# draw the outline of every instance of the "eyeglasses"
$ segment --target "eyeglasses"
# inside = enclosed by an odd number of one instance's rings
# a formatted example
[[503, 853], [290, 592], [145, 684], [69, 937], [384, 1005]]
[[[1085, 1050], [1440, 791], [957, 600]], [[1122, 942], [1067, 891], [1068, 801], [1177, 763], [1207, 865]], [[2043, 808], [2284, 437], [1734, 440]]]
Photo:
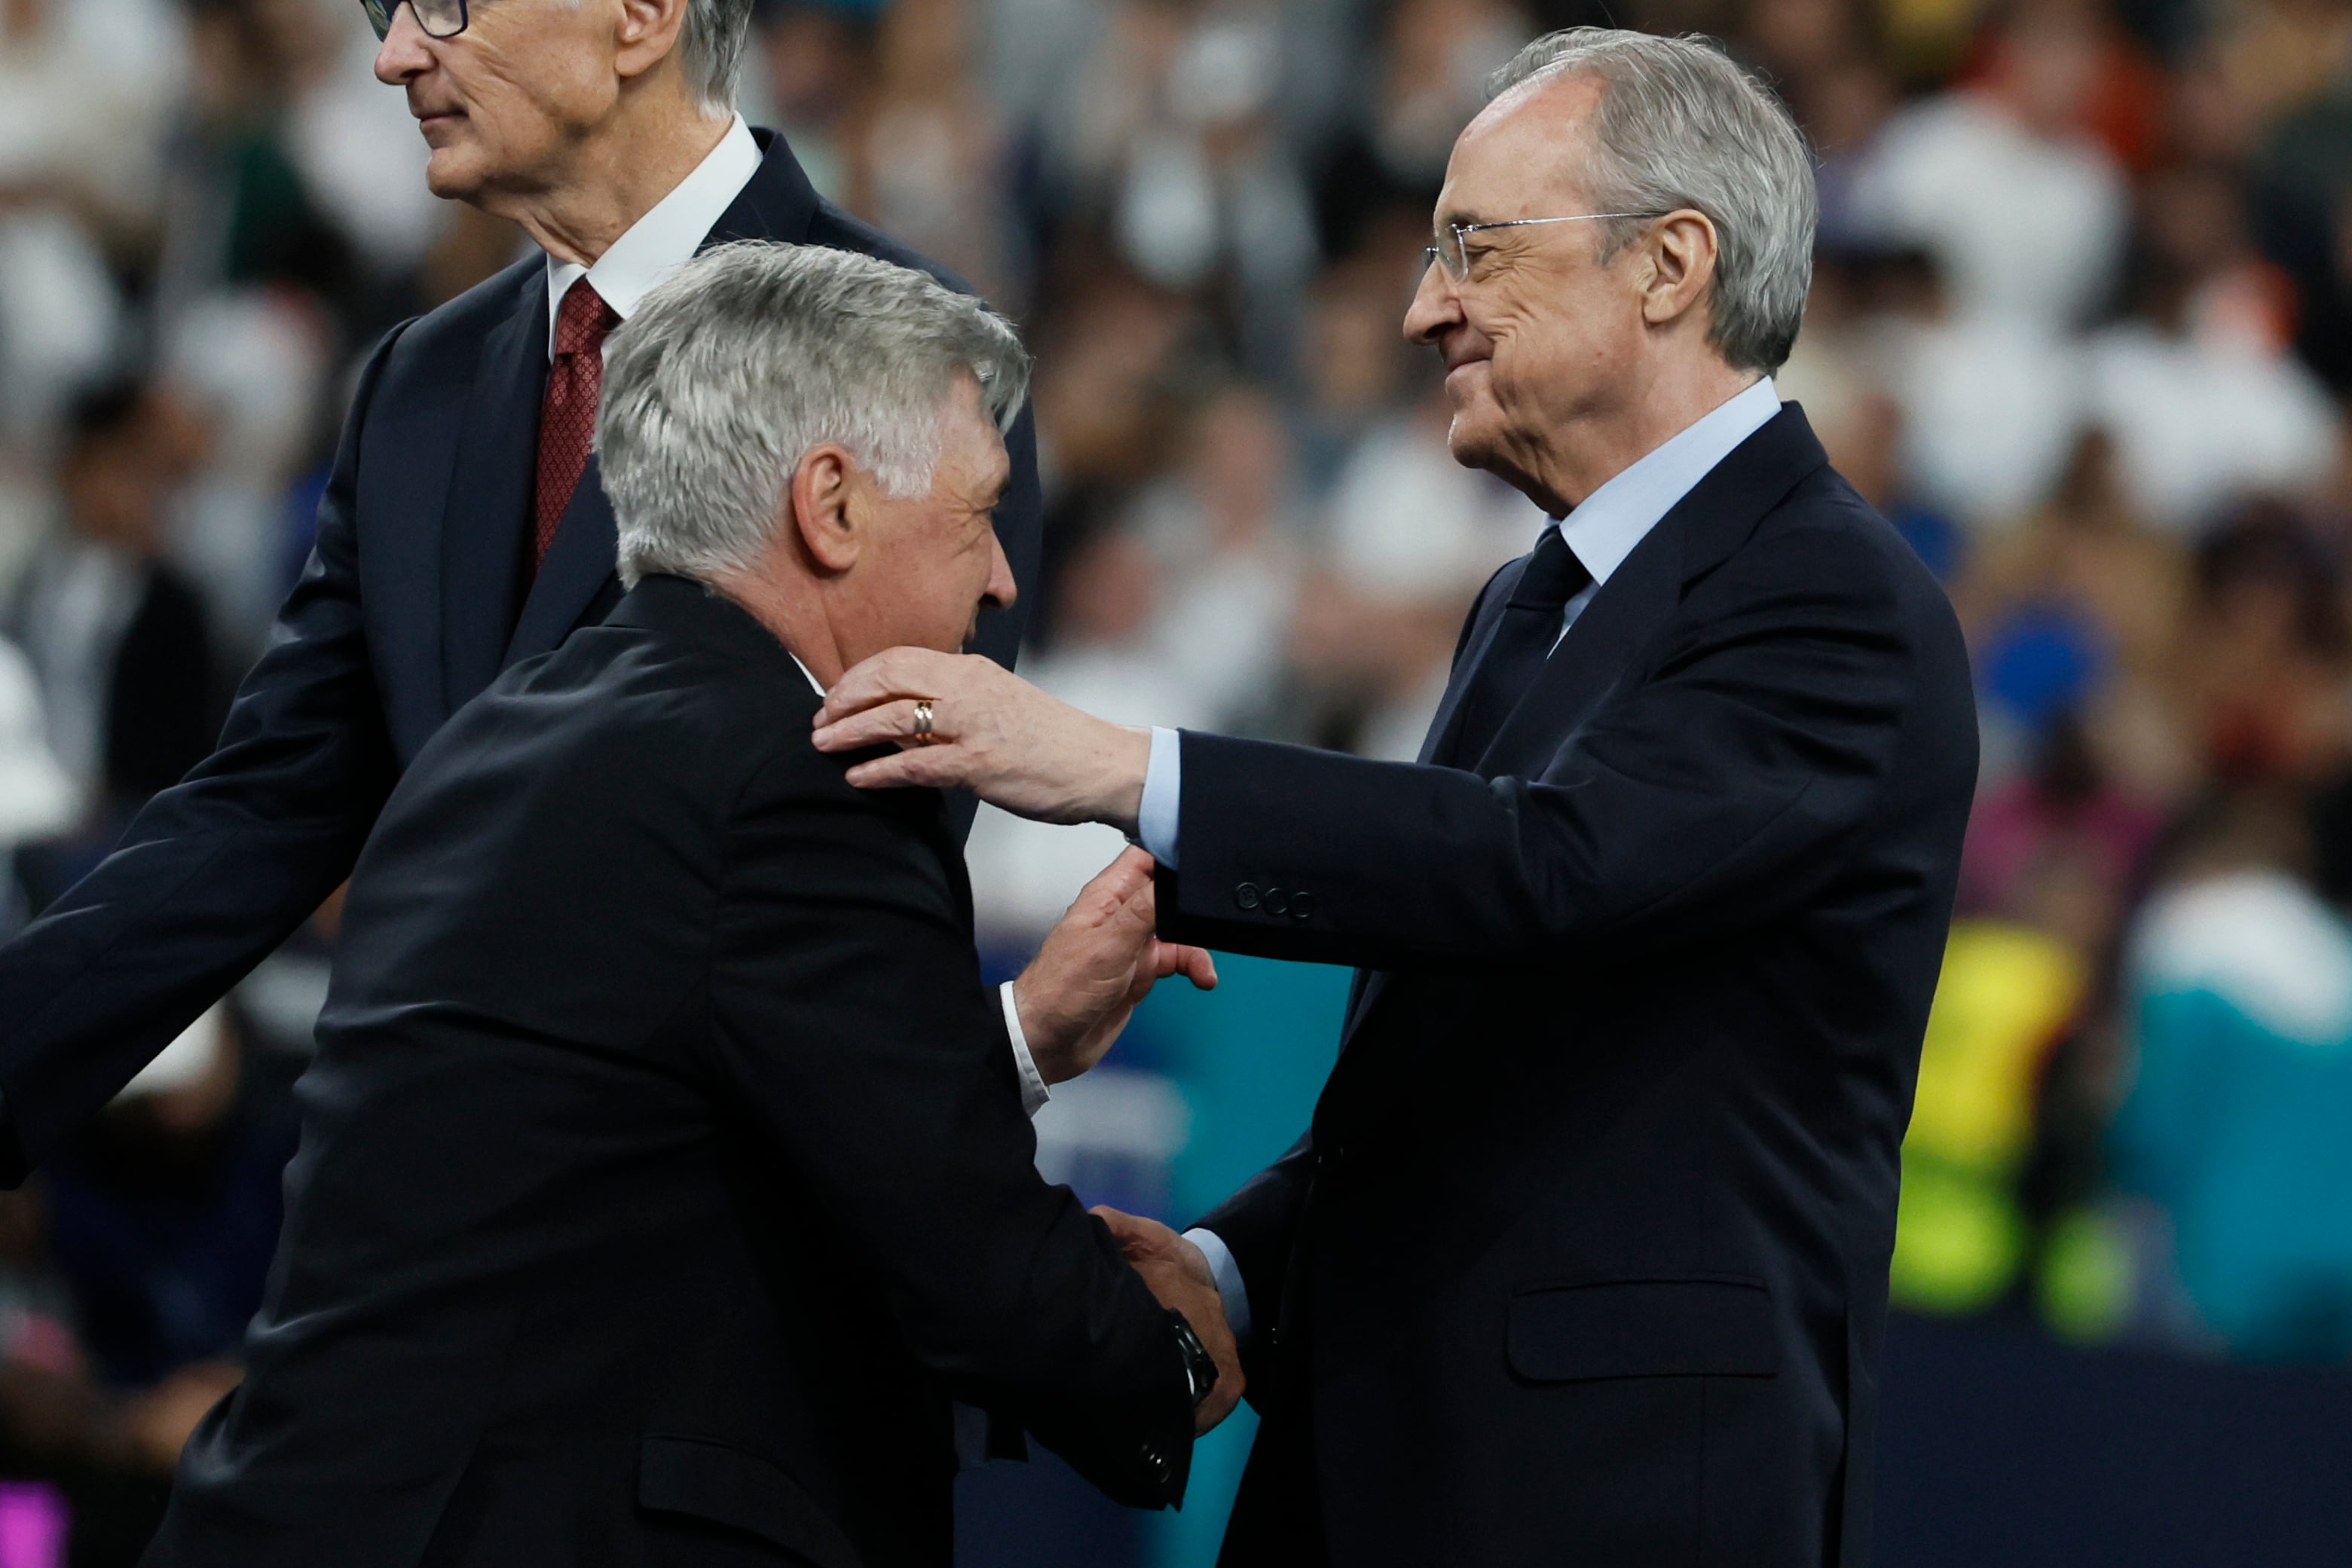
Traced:
[[1468, 258], [1464, 248], [1465, 237], [1474, 233], [1497, 228], [1622, 218], [1648, 218], [1664, 215], [1656, 212], [1628, 212], [1582, 214], [1448, 225], [1436, 243], [1423, 249], [1423, 273], [1433, 264], [1442, 264], [1448, 276], [1457, 282], [1467, 280]]
[[427, 35], [436, 38], [448, 38], [465, 31], [469, 24], [468, 0], [361, 0], [379, 42], [387, 38], [395, 14], [402, 4], [408, 4], [419, 26]]

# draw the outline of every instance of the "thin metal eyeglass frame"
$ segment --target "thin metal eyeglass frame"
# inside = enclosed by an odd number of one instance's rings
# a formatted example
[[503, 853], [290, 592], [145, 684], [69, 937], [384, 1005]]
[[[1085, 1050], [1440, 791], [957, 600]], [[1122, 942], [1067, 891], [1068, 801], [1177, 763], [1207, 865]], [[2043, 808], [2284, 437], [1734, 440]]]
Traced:
[[1423, 272], [1433, 264], [1442, 265], [1447, 275], [1457, 282], [1467, 280], [1468, 260], [1463, 246], [1465, 236], [1475, 232], [1506, 227], [1539, 225], [1570, 222], [1628, 218], [1651, 218], [1664, 215], [1662, 212], [1623, 212], [1570, 215], [1446, 225], [1453, 238], [1453, 258], [1449, 259], [1443, 243], [1424, 247]]
[[429, 37], [443, 40], [465, 32], [470, 24], [470, 8], [468, 0], [456, 0], [458, 18], [457, 26], [447, 32], [437, 32], [426, 22], [422, 9], [411, 0], [362, 0], [362, 5], [380, 42], [387, 39], [394, 17], [402, 4], [409, 4], [420, 28]]

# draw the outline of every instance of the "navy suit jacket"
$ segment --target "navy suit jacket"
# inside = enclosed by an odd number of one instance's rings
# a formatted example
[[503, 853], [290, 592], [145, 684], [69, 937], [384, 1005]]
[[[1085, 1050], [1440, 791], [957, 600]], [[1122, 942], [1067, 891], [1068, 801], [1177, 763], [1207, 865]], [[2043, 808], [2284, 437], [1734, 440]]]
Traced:
[[1235, 1255], [1257, 1324], [1249, 1391], [1265, 1417], [1225, 1544], [1234, 1566], [1740, 1563], [1743, 1568], [1860, 1568], [1900, 1145], [1948, 925], [1978, 753], [1968, 662], [1949, 605], [1908, 547], [1833, 471], [1793, 404], [1725, 458], [1635, 549], [1573, 625], [1489, 744], [1456, 733], [1462, 695], [1500, 622], [1521, 565], [1497, 574], [1466, 624], [1452, 686], [1418, 766], [1190, 734], [1183, 737], [1180, 873], [1161, 873], [1162, 934], [1246, 953], [1363, 965], [1312, 1129], [1291, 1152], [1203, 1220]]
[[[389, 335], [362, 371], [320, 512], [317, 544], [262, 658], [242, 685], [215, 754], [136, 817], [117, 851], [0, 952], [0, 1174], [12, 1186], [201, 1012], [234, 987], [343, 881], [400, 774], [449, 716], [509, 665], [556, 647], [576, 627], [598, 622], [619, 599], [614, 523], [593, 458], [535, 580], [524, 568], [540, 411], [548, 367], [544, 262], [535, 256]], [[782, 137], [759, 131], [764, 161], [705, 243], [762, 238], [844, 248], [924, 269], [961, 289], [961, 282], [818, 198]], [[1025, 413], [1008, 438], [1014, 478], [996, 524], [1024, 599], [1035, 581], [1043, 515], [1032, 423]], [[1018, 646], [1024, 604], [983, 615], [974, 649], [1010, 665]]]

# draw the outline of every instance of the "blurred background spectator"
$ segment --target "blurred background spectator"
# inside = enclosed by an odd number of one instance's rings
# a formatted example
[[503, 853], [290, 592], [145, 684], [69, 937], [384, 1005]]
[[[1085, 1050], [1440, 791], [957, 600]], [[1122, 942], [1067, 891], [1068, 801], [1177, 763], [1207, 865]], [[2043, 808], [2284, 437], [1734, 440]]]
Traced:
[[[1396, 336], [1449, 147], [1492, 69], [1537, 30], [1587, 21], [1712, 33], [1769, 76], [1815, 141], [1824, 200], [1817, 286], [1782, 393], [1803, 402], [1836, 461], [1948, 583], [1975, 650], [1987, 747], [1958, 916], [1924, 1056], [1895, 1271], [1899, 1307], [2072, 1343], [2312, 1366], [2352, 1361], [2352, 5], [2344, 0], [762, 0], [744, 110], [784, 131], [824, 193], [965, 272], [1023, 323], [1033, 345], [1050, 531], [1026, 670], [1068, 699], [1130, 722], [1202, 726], [1403, 758], [1416, 751], [1469, 597], [1542, 521], [1517, 494], [1452, 463], [1431, 366]], [[383, 328], [467, 288], [522, 254], [512, 228], [425, 193], [422, 147], [352, 0], [0, 0], [0, 932], [104, 852], [127, 813], [200, 757], [300, 560], [352, 370]], [[331, 909], [177, 1046], [55, 1169], [0, 1204], [0, 1568], [131, 1562], [180, 1434], [220, 1386], [267, 1261], [298, 1073], [331, 947]], [[1091, 1197], [1187, 1217], [1289, 1142], [1329, 1061], [1344, 975], [1234, 960], [1219, 998], [1155, 998], [1101, 1080], [1070, 1087], [1040, 1122], [1041, 1160]], [[1150, 1521], [1096, 1506], [1045, 1464], [967, 1476], [962, 1554], [968, 1563], [1205, 1564], [1248, 1432], [1245, 1416], [1203, 1448], [1192, 1510]], [[1012, 967], [1117, 841], [983, 814], [971, 852], [989, 961]]]

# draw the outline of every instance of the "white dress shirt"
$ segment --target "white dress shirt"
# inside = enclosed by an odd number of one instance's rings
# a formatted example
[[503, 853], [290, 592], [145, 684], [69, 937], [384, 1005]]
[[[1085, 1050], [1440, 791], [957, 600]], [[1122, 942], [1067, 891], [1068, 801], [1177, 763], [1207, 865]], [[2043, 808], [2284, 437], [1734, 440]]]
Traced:
[[[1777, 390], [1769, 375], [1730, 398], [1597, 487], [1586, 500], [1554, 524], [1594, 580], [1566, 601], [1561, 638], [1634, 549], [1669, 511], [1734, 450], [1780, 411]], [[1138, 840], [1163, 866], [1177, 866], [1181, 748], [1175, 730], [1155, 727], [1139, 818]], [[1215, 1233], [1197, 1228], [1184, 1234], [1203, 1251], [1216, 1280], [1229, 1324], [1237, 1338], [1246, 1337], [1250, 1325], [1247, 1296], [1231, 1251]]]
[[714, 149], [673, 190], [620, 235], [590, 267], [547, 256], [549, 354], [552, 361], [561, 302], [574, 282], [583, 277], [621, 320], [629, 319], [646, 295], [669, 273], [694, 256], [718, 222], [756, 174], [763, 156], [744, 119], [739, 113]]

